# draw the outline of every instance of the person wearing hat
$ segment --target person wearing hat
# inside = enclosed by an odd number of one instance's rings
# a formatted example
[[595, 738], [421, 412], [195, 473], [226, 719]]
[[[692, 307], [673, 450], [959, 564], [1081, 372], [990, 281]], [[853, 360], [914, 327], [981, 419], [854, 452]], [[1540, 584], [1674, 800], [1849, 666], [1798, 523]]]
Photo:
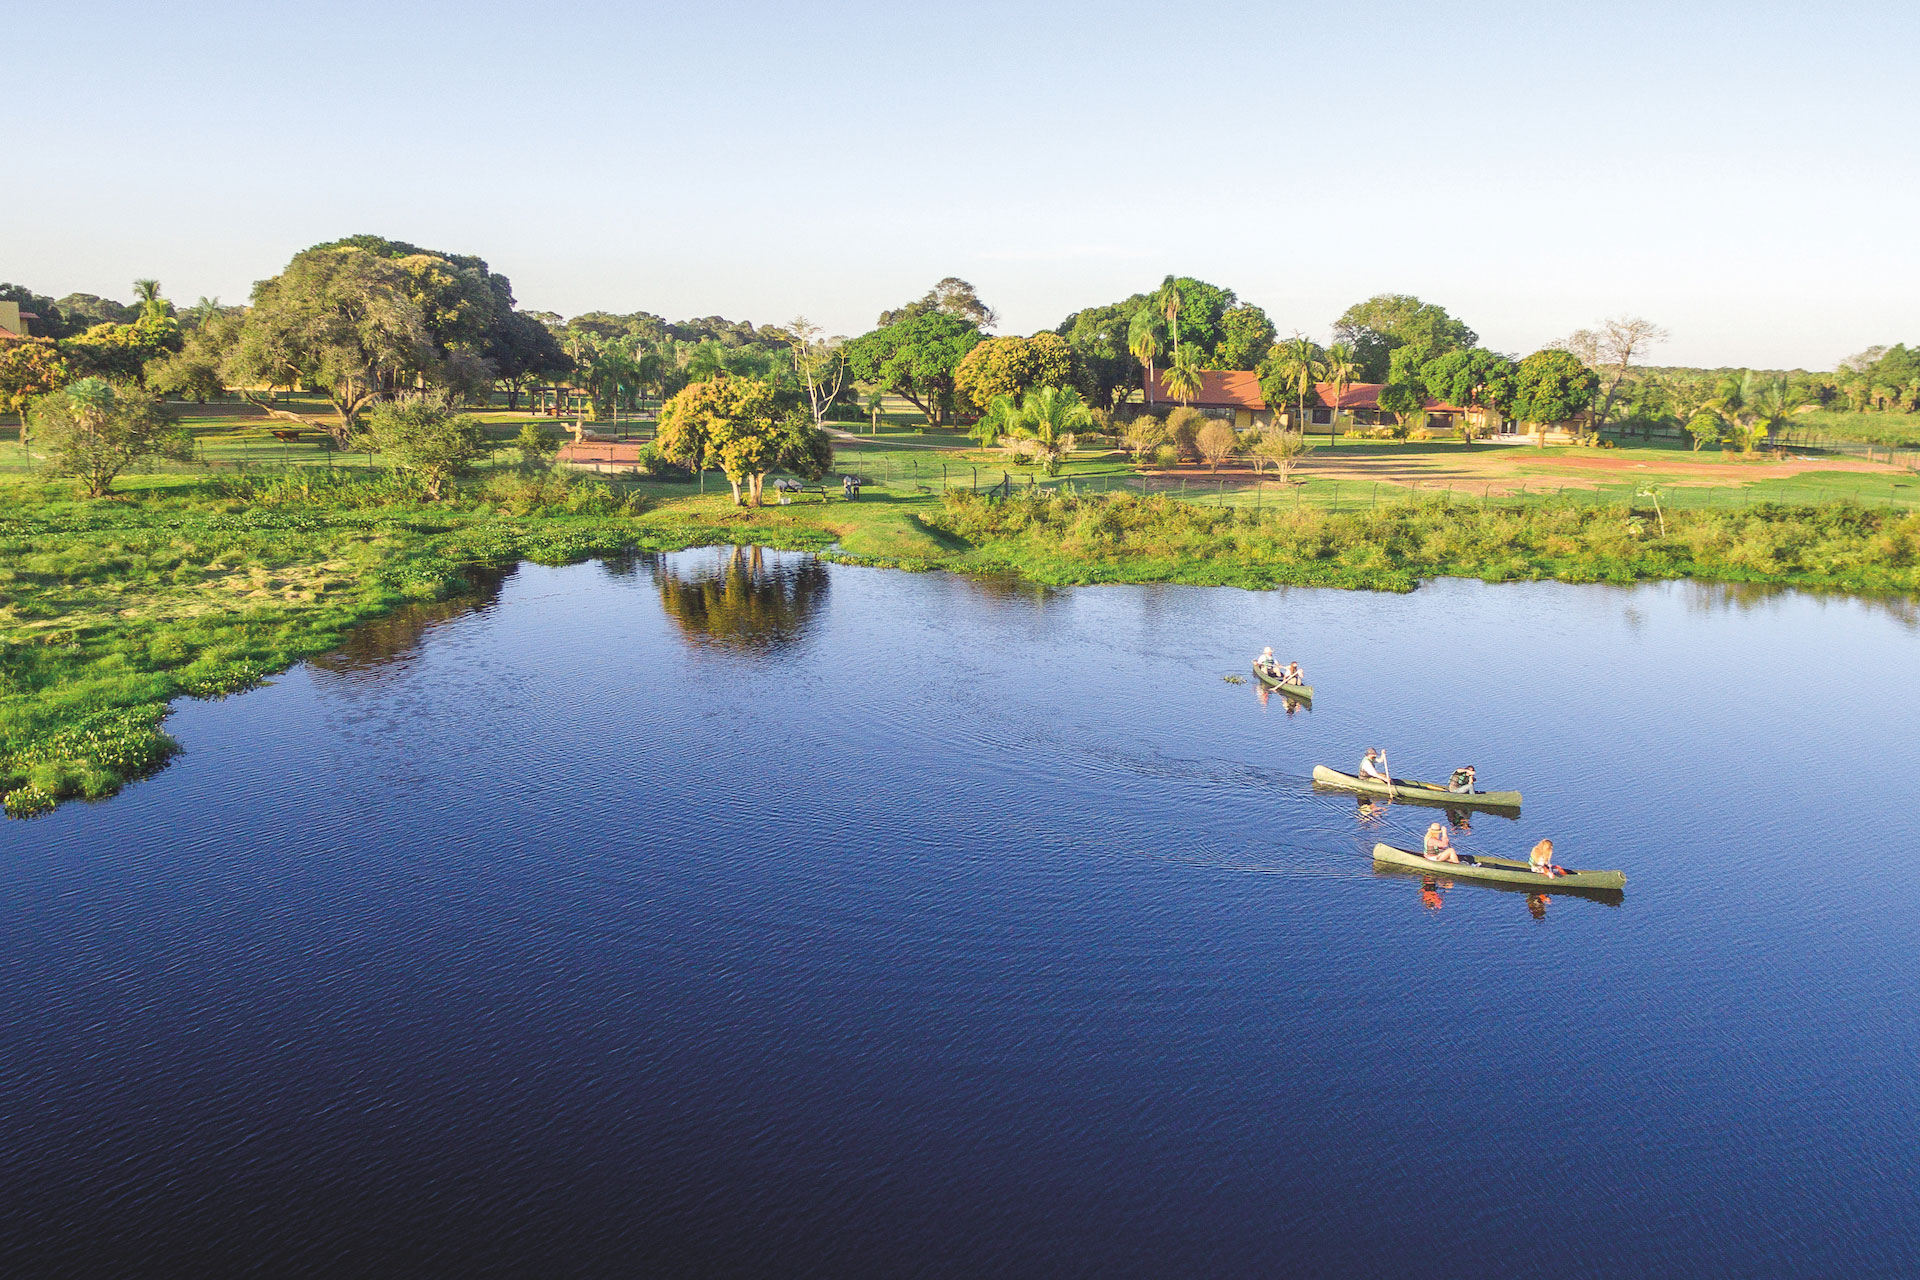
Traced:
[[1359, 769], [1359, 778], [1391, 784], [1391, 780], [1384, 767], [1384, 753], [1377, 748], [1367, 748]]
[[1458, 853], [1452, 848], [1448, 834], [1443, 824], [1435, 822], [1428, 828], [1423, 845], [1423, 855], [1426, 859], [1441, 862], [1459, 863], [1461, 859]]

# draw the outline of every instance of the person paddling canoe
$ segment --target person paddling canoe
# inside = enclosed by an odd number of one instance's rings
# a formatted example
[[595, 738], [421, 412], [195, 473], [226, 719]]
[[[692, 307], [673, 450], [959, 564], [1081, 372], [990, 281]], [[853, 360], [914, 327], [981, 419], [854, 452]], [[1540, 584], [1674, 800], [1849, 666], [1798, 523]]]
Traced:
[[1286, 669], [1280, 678], [1284, 684], [1297, 687], [1304, 687], [1306, 683], [1300, 664], [1296, 661], [1288, 664]]
[[1437, 822], [1430, 825], [1423, 843], [1423, 856], [1428, 860], [1442, 862], [1457, 863], [1461, 862], [1460, 856], [1451, 845], [1449, 836], [1443, 824]]
[[1556, 865], [1553, 861], [1553, 842], [1549, 839], [1541, 839], [1530, 852], [1529, 861], [1531, 869], [1536, 872], [1550, 877], [1563, 876], [1571, 874], [1566, 868]]
[[1382, 782], [1391, 785], [1391, 780], [1386, 769], [1384, 752], [1375, 748], [1367, 748], [1361, 762], [1358, 776], [1362, 779]]

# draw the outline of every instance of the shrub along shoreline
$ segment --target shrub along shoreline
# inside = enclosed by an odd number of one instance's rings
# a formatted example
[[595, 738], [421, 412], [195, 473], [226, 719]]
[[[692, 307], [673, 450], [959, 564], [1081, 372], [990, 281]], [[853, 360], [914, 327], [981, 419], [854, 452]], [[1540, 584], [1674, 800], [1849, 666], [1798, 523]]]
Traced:
[[161, 728], [174, 698], [223, 696], [339, 645], [350, 628], [409, 603], [445, 599], [470, 588], [474, 565], [566, 563], [598, 555], [735, 543], [815, 551], [841, 562], [888, 567], [1014, 573], [1048, 585], [1160, 582], [1262, 588], [1289, 585], [1408, 591], [1430, 576], [1618, 583], [1683, 578], [1871, 593], [1920, 592], [1920, 515], [1843, 503], [1674, 512], [1551, 502], [1484, 506], [1425, 499], [1360, 510], [1211, 508], [1167, 497], [1037, 491], [994, 502], [962, 490], [920, 500], [735, 509], [719, 498], [642, 498], [593, 478], [536, 476], [472, 486], [435, 505], [393, 480], [215, 482], [93, 503], [72, 502], [63, 486], [10, 488], [12, 514], [0, 518], [0, 804], [14, 817], [43, 812], [69, 797], [101, 798], [162, 766], [179, 747]]

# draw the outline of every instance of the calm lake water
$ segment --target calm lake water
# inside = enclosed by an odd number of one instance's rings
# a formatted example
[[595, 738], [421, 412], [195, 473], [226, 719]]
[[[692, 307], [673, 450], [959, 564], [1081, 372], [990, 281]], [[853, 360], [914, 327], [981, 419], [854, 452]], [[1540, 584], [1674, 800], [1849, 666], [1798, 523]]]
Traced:
[[[817, 1275], [1910, 1276], [1920, 1272], [1920, 782], [1920, 623], [1912, 606], [1699, 588], [1435, 583], [1411, 595], [1145, 587], [1059, 590], [711, 551], [507, 573], [480, 599], [385, 620], [338, 653], [237, 698], [182, 706], [170, 724], [187, 753], [115, 800], [0, 828], [0, 1269], [12, 1274]], [[1399, 804], [1374, 817], [1306, 781], [1316, 761], [1350, 771], [1367, 744], [1416, 777], [1474, 762], [1484, 786], [1524, 791], [1522, 816], [1473, 815], [1460, 846], [1514, 857], [1548, 834], [1567, 864], [1625, 868], [1628, 889], [1613, 902], [1373, 873], [1373, 840], [1413, 844], [1438, 811]], [[1309, 711], [1230, 682], [1264, 642], [1304, 661], [1319, 698]]]

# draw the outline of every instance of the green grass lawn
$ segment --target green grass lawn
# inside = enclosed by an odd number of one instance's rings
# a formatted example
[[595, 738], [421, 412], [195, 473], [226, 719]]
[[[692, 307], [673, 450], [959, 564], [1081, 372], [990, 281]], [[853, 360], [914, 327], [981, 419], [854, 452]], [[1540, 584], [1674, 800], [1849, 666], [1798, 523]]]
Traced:
[[1910, 449], [1920, 448], [1920, 413], [1892, 412], [1858, 412], [1836, 409], [1818, 409], [1795, 414], [1791, 421], [1791, 429], [1844, 439]]

